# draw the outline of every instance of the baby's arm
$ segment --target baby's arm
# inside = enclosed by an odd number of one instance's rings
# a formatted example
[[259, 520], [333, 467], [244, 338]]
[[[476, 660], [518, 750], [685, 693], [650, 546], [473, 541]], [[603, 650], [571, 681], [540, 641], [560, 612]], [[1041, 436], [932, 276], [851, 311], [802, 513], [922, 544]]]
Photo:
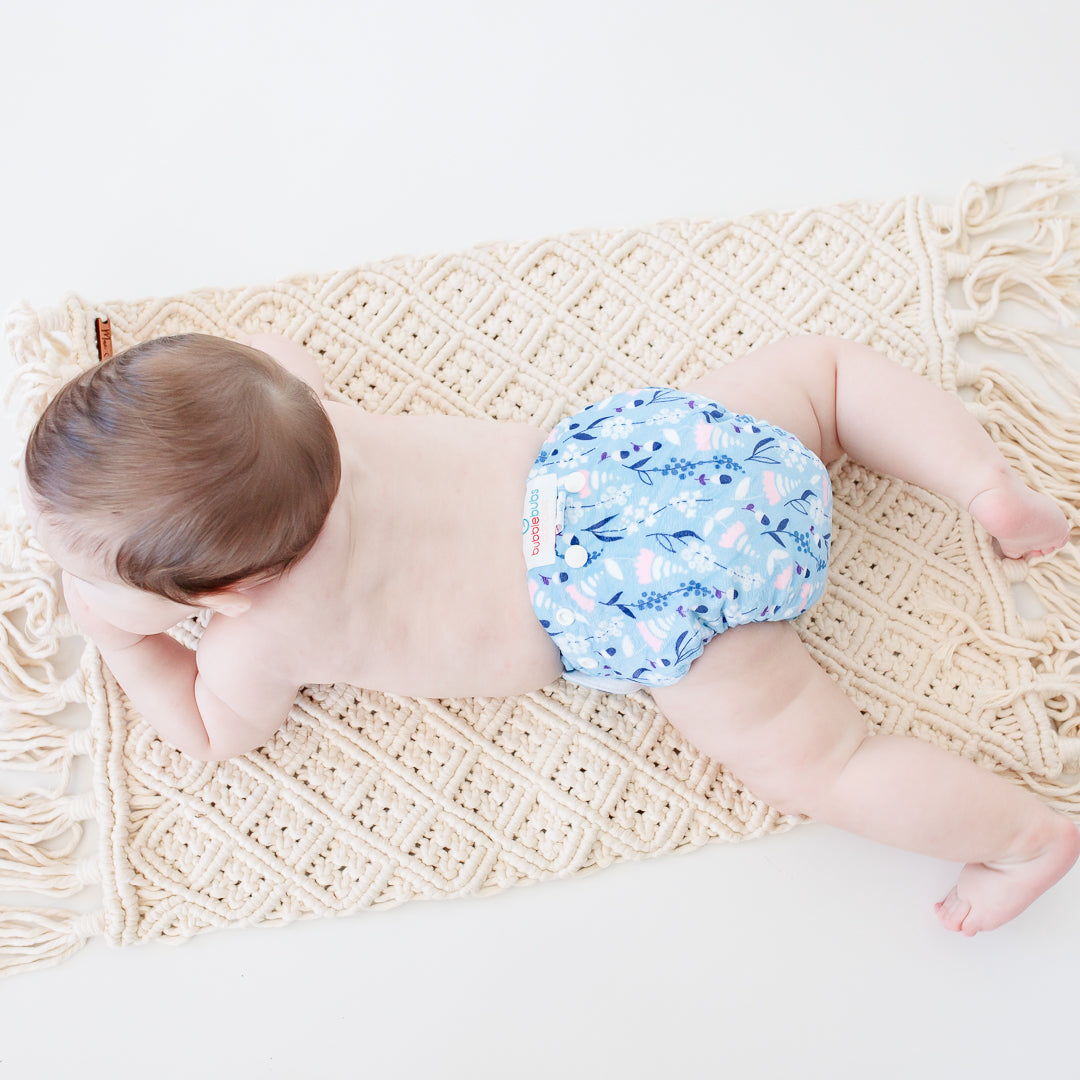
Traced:
[[254, 335], [244, 336], [239, 339], [242, 344], [248, 345], [265, 353], [291, 373], [311, 386], [321, 398], [325, 396], [325, 384], [321, 370], [311, 353], [288, 338], [281, 335], [270, 333], [259, 333]]
[[215, 616], [204, 634], [197, 655], [164, 633], [142, 635], [116, 627], [86, 602], [77, 582], [65, 573], [64, 586], [69, 610], [83, 632], [94, 640], [106, 664], [139, 712], [163, 739], [198, 760], [220, 760], [241, 755], [263, 744], [283, 724], [298, 688], [282, 678], [278, 668], [255, 650], [221, 648], [228, 636], [225, 616]]

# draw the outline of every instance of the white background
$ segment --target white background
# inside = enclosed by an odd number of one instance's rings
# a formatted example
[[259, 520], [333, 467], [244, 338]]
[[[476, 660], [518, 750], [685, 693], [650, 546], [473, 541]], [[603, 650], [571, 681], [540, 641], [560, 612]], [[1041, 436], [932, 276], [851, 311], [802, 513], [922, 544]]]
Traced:
[[[989, 179], [1031, 157], [1061, 153], [1080, 164], [1080, 9], [1072, 0], [710, 3], [560, 2], [137, 2], [7, 4], [0, 78], [0, 306], [53, 304], [69, 289], [97, 301], [255, 283], [388, 257], [609, 225], [921, 193], [949, 203], [968, 179]], [[278, 929], [217, 932], [182, 945], [113, 949], [97, 941], [57, 968], [0, 982], [0, 1080], [65, 1077], [701, 1077], [760, 1078], [1076, 1075], [1074, 976], [1080, 957], [1080, 870], [1009, 927], [970, 941], [941, 932], [931, 911], [956, 868], [811, 826], [784, 836], [614, 867], [587, 878]]]

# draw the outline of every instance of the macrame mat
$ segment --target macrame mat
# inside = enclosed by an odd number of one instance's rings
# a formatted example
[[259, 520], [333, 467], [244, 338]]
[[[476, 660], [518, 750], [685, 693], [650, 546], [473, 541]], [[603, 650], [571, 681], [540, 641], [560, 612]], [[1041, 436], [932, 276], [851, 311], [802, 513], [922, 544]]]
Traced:
[[[185, 937], [205, 929], [353, 912], [414, 899], [488, 893], [512, 884], [590, 871], [621, 860], [765, 834], [796, 823], [755, 799], [720, 765], [697, 754], [668, 727], [645, 692], [615, 698], [561, 683], [518, 699], [411, 700], [345, 686], [312, 686], [298, 698], [285, 727], [263, 749], [224, 764], [201, 764], [166, 746], [132, 709], [91, 646], [67, 676], [55, 656], [73, 625], [61, 611], [54, 571], [13, 509], [0, 539], [0, 767], [42, 774], [41, 786], [0, 801], [0, 889], [21, 894], [0, 912], [0, 966], [13, 971], [60, 959], [97, 933], [116, 944]], [[617, 390], [654, 382], [679, 386], [767, 341], [798, 332], [831, 333], [864, 342], [965, 398], [1014, 464], [1080, 521], [1080, 388], [1054, 346], [1068, 338], [1080, 308], [1080, 241], [1069, 170], [1044, 161], [965, 190], [954, 207], [936, 207], [919, 197], [750, 216], [736, 221], [676, 220], [641, 229], [581, 232], [537, 242], [483, 246], [460, 254], [400, 259], [253, 288], [218, 289], [132, 303], [93, 304], [71, 295], [56, 310], [13, 310], [5, 327], [18, 366], [14, 392], [24, 433], [62, 381], [95, 362], [94, 319], [108, 316], [117, 348], [164, 334], [278, 331], [307, 346], [322, 360], [331, 396], [376, 411], [461, 414], [554, 425], [562, 416]], [[1049, 559], [1004, 564], [971, 518], [940, 498], [844, 461], [834, 469], [836, 512], [829, 592], [797, 625], [812, 653], [856, 701], [873, 729], [922, 738], [1002, 773], [1080, 819], [1076, 644], [1080, 636], [1080, 563], [1075, 545]], [[1027, 383], [1000, 366], [963, 361], [966, 341], [1028, 358], [1056, 392], [1057, 404], [1031, 402]], [[101, 890], [96, 912], [25, 903], [25, 892], [69, 897], [91, 884]], [[1044, 617], [1021, 617], [1011, 587], [1021, 581], [1043, 602]], [[58, 715], [70, 701], [89, 704], [89, 730]], [[81, 822], [98, 823], [98, 855], [83, 854]], [[92, 762], [92, 792], [77, 790], [81, 757]], [[192, 645], [201, 627], [194, 620], [175, 632]]]

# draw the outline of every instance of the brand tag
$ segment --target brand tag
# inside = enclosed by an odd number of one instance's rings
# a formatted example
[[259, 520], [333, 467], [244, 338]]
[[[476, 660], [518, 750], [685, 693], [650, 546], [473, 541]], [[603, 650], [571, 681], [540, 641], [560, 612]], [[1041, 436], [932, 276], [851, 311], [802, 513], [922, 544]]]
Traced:
[[528, 484], [524, 508], [522, 538], [524, 555], [529, 569], [551, 565], [555, 562], [555, 537], [557, 530], [558, 494], [557, 477], [551, 473], [537, 477]]
[[96, 343], [100, 361], [110, 360], [113, 354], [113, 344], [110, 319], [106, 318], [95, 318], [95, 329]]

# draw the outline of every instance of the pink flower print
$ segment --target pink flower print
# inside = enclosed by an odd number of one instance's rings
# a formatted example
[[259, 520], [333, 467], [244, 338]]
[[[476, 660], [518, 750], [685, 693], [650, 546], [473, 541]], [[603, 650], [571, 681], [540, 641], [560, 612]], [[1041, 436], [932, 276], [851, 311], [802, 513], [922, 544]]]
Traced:
[[774, 587], [778, 590], [786, 589], [792, 580], [793, 572], [793, 564], [789, 563], [783, 571], [777, 577], [774, 582]]
[[705, 451], [711, 449], [711, 430], [708, 422], [702, 421], [694, 428], [696, 450]]
[[651, 568], [655, 557], [655, 553], [648, 549], [642, 548], [635, 563], [638, 582], [644, 584], [650, 583], [652, 579], [651, 574]]
[[662, 648], [663, 644], [662, 640], [653, 635], [645, 622], [638, 622], [636, 625], [638, 631], [643, 639], [653, 651], [658, 651]]
[[736, 522], [725, 531], [719, 538], [717, 542], [719, 547], [726, 548], [731, 548], [738, 542], [739, 538], [745, 531], [745, 527], [742, 522]]
[[592, 612], [595, 606], [595, 601], [585, 596], [574, 585], [568, 585], [566, 589], [567, 594], [584, 612]]
[[782, 497], [777, 487], [775, 474], [769, 470], [762, 473], [762, 480], [766, 496], [770, 505], [775, 506], [780, 502]]

